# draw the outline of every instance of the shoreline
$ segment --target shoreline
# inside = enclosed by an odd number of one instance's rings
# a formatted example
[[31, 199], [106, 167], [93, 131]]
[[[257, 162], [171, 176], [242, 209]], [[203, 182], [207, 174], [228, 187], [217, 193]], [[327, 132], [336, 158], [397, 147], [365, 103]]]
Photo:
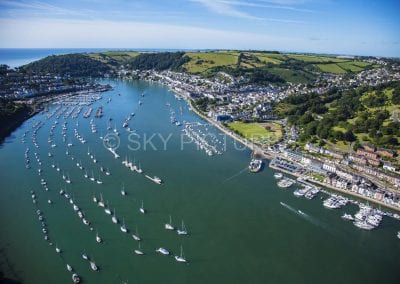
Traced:
[[[307, 179], [305, 182], [314, 185], [322, 186], [323, 187], [346, 194], [359, 198], [359, 199], [371, 202], [375, 204], [380, 205], [397, 212], [400, 212], [400, 208], [392, 206], [392, 205], [367, 197], [362, 196], [354, 192], [341, 189], [335, 187], [324, 183], [312, 180]], [[301, 177], [302, 175], [295, 173], [293, 173], [277, 167], [269, 165], [269, 169], [270, 168], [274, 170], [279, 171], [292, 176], [297, 177]]]
[[[194, 112], [200, 117], [205, 120], [236, 141], [240, 143], [255, 152], [258, 151], [262, 155], [263, 159], [266, 159], [270, 161], [275, 158], [275, 156], [267, 155], [263, 149], [259, 146], [250, 142], [227, 129], [223, 126], [205, 115], [193, 106], [192, 102], [186, 95], [178, 93], [177, 91], [173, 90], [167, 85], [162, 84], [160, 85], [166, 86], [174, 92], [183, 97], [190, 107], [190, 109]], [[352, 196], [368, 202], [371, 202], [377, 205], [383, 206], [387, 208], [395, 211], [400, 213], [400, 208], [390, 205], [378, 200], [373, 199], [369, 197], [363, 196], [357, 193], [337, 188], [331, 185], [316, 181], [307, 179], [307, 182], [316, 185], [324, 187], [328, 189]], [[292, 176], [300, 177], [301, 175], [290, 172], [270, 165], [270, 162], [268, 166], [269, 168], [288, 174]]]

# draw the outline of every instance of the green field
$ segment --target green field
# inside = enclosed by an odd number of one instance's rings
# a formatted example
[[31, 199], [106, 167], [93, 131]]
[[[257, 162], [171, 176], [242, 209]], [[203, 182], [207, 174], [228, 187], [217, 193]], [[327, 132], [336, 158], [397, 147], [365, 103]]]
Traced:
[[139, 52], [131, 51], [105, 51], [107, 52], [88, 53], [88, 56], [96, 60], [98, 60], [105, 63], [109, 63], [111, 61], [115, 61], [121, 64], [122, 64], [132, 59], [138, 55], [139, 55]]
[[282, 127], [280, 124], [272, 122], [262, 123], [252, 123], [236, 122], [227, 124], [229, 128], [243, 137], [256, 143], [262, 144], [263, 145], [267, 145], [275, 143], [282, 138]]
[[342, 74], [346, 72], [346, 71], [336, 64], [334, 63], [330, 64], [318, 64], [317, 66], [320, 70], [324, 72], [338, 74]]
[[193, 52], [195, 53], [189, 52], [191, 53], [186, 53], [186, 56], [190, 57], [191, 60], [182, 66], [189, 72], [195, 74], [204, 72], [214, 67], [221, 66], [234, 66], [237, 64], [239, 53], [237, 52]]

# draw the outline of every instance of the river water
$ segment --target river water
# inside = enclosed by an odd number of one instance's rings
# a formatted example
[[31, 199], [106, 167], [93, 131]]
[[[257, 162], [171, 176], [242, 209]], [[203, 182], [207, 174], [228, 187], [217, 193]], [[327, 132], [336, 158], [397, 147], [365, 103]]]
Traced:
[[[340, 216], [345, 212], [354, 214], [358, 209], [352, 204], [338, 210], [326, 210], [322, 204], [323, 193], [313, 200], [293, 197], [293, 188], [278, 189], [272, 171], [266, 166], [260, 173], [252, 174], [247, 171], [251, 151], [241, 148], [191, 112], [183, 100], [177, 100], [172, 92], [160, 85], [139, 81], [105, 80], [115, 88], [103, 94], [103, 98], [91, 106], [95, 109], [102, 104], [104, 116], [100, 118], [83, 118], [83, 111], [77, 119], [60, 117], [54, 132], [55, 149], [48, 144], [49, 131], [57, 117], [46, 118], [47, 113], [41, 113], [27, 121], [8, 138], [0, 148], [0, 261], [1, 270], [8, 277], [27, 283], [71, 283], [71, 273], [65, 268], [68, 262], [86, 283], [248, 283], [400, 283], [400, 240], [395, 237], [400, 227], [399, 222], [386, 217], [377, 229], [368, 232], [357, 228], [350, 222], [343, 221]], [[222, 143], [216, 145], [226, 150], [220, 155], [209, 156], [181, 134], [184, 126], [176, 126], [170, 122], [171, 111], [175, 112], [176, 117], [180, 122], [201, 123], [195, 129], [212, 134]], [[118, 152], [122, 157], [116, 160], [98, 137], [107, 133], [107, 122], [110, 117], [120, 133]], [[125, 235], [104, 211], [92, 201], [93, 194], [101, 194], [120, 220], [124, 219], [129, 232]], [[146, 174], [160, 176], [164, 183], [160, 186], [145, 178], [143, 174], [133, 173], [121, 164], [126, 155], [139, 162]], [[60, 188], [66, 188], [91, 223], [93, 231], [83, 224], [66, 198], [59, 194]], [[102, 184], [96, 184], [85, 178], [82, 171], [74, 164], [78, 161], [98, 178], [100, 165], [110, 170], [110, 177], [101, 173]], [[175, 228], [184, 221], [190, 236], [178, 236], [176, 232], [163, 229], [171, 214]], [[154, 251], [160, 247], [165, 247], [174, 255], [179, 255], [181, 245], [188, 264], [178, 263], [173, 256], [162, 256]], [[52, 246], [44, 240], [40, 222], [36, 214], [37, 208], [43, 212]], [[136, 113], [128, 125], [136, 131], [134, 137], [122, 128], [123, 120], [132, 112]], [[137, 229], [141, 239], [141, 249], [146, 253], [142, 257], [133, 253], [139, 244], [130, 236]], [[45, 123], [37, 132], [38, 150], [32, 143], [32, 126], [39, 121]], [[72, 184], [65, 184], [60, 173], [50, 166], [54, 163], [70, 176]], [[80, 256], [85, 252], [101, 269], [97, 272], [92, 271], [88, 262]], [[30, 147], [31, 170], [25, 168], [24, 151]], [[83, 145], [72, 135], [75, 127], [88, 141]], [[63, 121], [67, 121], [67, 141], [63, 142], [61, 133]], [[40, 157], [43, 173], [39, 177], [34, 152]], [[99, 132], [91, 133], [89, 121], [93, 119]], [[88, 146], [98, 161], [95, 165], [87, 154]], [[45, 191], [40, 183], [41, 178], [46, 179], [49, 191]], [[32, 203], [30, 190], [36, 191], [37, 204]], [[103, 244], [95, 243], [96, 230], [103, 239]], [[144, 215], [139, 212], [142, 200], [147, 211]], [[123, 183], [128, 195], [122, 196], [120, 192]], [[65, 154], [70, 137], [73, 146], [68, 148], [70, 155]], [[25, 131], [29, 131], [24, 145], [21, 140]], [[62, 251], [59, 255], [55, 250], [55, 243]], [[58, 106], [51, 105], [49, 113]], [[54, 157], [48, 157], [49, 150]]]

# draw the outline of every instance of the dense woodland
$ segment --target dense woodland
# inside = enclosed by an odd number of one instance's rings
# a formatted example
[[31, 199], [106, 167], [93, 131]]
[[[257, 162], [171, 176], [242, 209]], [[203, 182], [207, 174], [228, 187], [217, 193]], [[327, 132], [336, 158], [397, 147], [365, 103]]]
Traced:
[[129, 64], [133, 69], [144, 70], [149, 70], [153, 69], [159, 71], [170, 69], [175, 71], [180, 70], [182, 65], [190, 60], [190, 58], [186, 57], [184, 52], [160, 52], [158, 53], [142, 53], [135, 57]]
[[[383, 86], [372, 88], [359, 88], [352, 90], [343, 91], [333, 90], [323, 95], [311, 94], [299, 96], [294, 95], [287, 98], [275, 106], [275, 111], [282, 117], [288, 117], [289, 124], [298, 126], [302, 131], [299, 138], [303, 142], [308, 141], [319, 142], [324, 145], [324, 139], [333, 142], [342, 140], [352, 142], [357, 141], [355, 148], [359, 145], [360, 139], [356, 138], [359, 133], [365, 139], [377, 145], [389, 147], [393, 148], [400, 144], [397, 137], [400, 137], [400, 122], [389, 119], [392, 115], [388, 110], [391, 106], [400, 104], [400, 84], [399, 82]], [[387, 92], [393, 90], [392, 95], [389, 99]]]
[[29, 115], [32, 109], [28, 105], [24, 104], [17, 104], [11, 100], [0, 98], [0, 141], [10, 133], [15, 126], [21, 124]]
[[22, 67], [22, 71], [29, 72], [46, 74], [47, 73], [57, 74], [62, 75], [69, 75], [75, 77], [93, 76], [91, 77], [99, 76], [106, 72], [109, 72], [111, 68], [106, 64], [97, 60], [95, 60], [86, 55], [82, 54], [66, 54], [68, 55], [49, 56], [43, 59], [33, 62]]

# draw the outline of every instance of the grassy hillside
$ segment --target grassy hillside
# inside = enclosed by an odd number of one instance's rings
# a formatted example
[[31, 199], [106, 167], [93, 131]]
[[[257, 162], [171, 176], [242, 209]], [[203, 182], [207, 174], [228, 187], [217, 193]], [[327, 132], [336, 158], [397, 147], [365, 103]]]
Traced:
[[254, 69], [260, 69], [279, 76], [286, 81], [296, 83], [306, 83], [315, 78], [315, 72], [323, 72], [335, 74], [343, 74], [349, 72], [359, 72], [366, 69], [376, 67], [365, 62], [326, 56], [322, 56], [299, 54], [282, 54], [274, 52], [238, 51], [212, 51], [210, 52], [190, 52], [185, 54], [190, 60], [182, 66], [188, 73], [209, 75], [219, 71], [223, 71], [234, 74], [239, 70], [247, 70], [247, 73]]
[[191, 59], [190, 61], [183, 65], [186, 71], [193, 74], [200, 73], [204, 72], [215, 67], [223, 66], [228, 67], [233, 67], [237, 64], [239, 53], [237, 52], [191, 52], [184, 54]]
[[[237, 76], [243, 76], [249, 78], [257, 77], [266, 83], [280, 83], [284, 82], [301, 83], [308, 83], [315, 79], [318, 72], [323, 72], [337, 74], [343, 74], [349, 72], [359, 72], [366, 69], [375, 67], [366, 62], [325, 56], [302, 54], [283, 54], [276, 52], [244, 51], [235, 51], [227, 50], [225, 51], [193, 52], [156, 52], [152, 53], [131, 51], [112, 51], [54, 56], [48, 57], [24, 66], [25, 70], [36, 72], [48, 72], [62, 74], [70, 74], [74, 76], [95, 76], [111, 70], [115, 70], [122, 65], [127, 65], [135, 69], [146, 70], [150, 69], [161, 70], [171, 69], [206, 76], [212, 76], [221, 71]], [[259, 75], [264, 72], [264, 76]]]

